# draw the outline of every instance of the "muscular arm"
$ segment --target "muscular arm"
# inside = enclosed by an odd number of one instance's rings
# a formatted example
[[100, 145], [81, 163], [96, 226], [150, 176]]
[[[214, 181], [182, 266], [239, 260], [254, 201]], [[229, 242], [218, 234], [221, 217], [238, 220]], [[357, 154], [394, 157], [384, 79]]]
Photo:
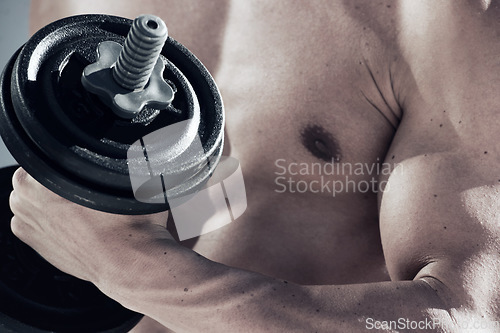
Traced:
[[401, 317], [413, 320], [422, 320], [426, 317], [438, 318], [444, 323], [448, 323], [445, 306], [433, 288], [442, 288], [429, 279], [430, 285], [423, 278], [413, 281], [404, 281], [369, 284], [334, 286], [303, 286], [228, 267], [209, 261], [175, 245], [164, 243], [140, 259], [135, 271], [128, 271], [126, 276], [113, 276], [103, 279], [98, 285], [106, 293], [128, 307], [145, 313], [167, 326], [179, 332], [363, 332], [370, 323], [369, 318], [377, 320], [397, 320]]
[[[470, 320], [500, 320], [498, 297], [499, 293], [500, 177], [500, 151], [496, 138], [500, 127], [494, 118], [500, 106], [497, 89], [500, 83], [499, 42], [500, 25], [493, 19], [499, 15], [498, 3], [494, 2], [487, 11], [471, 2], [441, 1], [436, 9], [436, 2], [406, 0], [399, 4], [401, 30], [400, 42], [409, 70], [400, 98], [405, 112], [388, 156], [394, 155], [399, 166], [389, 178], [385, 193], [381, 196], [380, 223], [384, 251], [392, 282], [335, 286], [302, 286], [214, 263], [176, 244], [162, 228], [155, 229], [155, 239], [146, 243], [134, 239], [142, 239], [142, 228], [129, 239], [125, 234], [114, 235], [117, 246], [125, 241], [136, 245], [101, 256], [107, 261], [94, 270], [94, 274], [83, 275], [110, 296], [130, 308], [143, 313], [180, 332], [281, 332], [364, 332], [373, 321], [435, 320], [443, 330], [459, 331], [459, 326]], [[49, 250], [30, 237], [24, 226], [13, 222], [13, 229], [19, 236], [50, 258]], [[76, 237], [98, 244], [111, 239], [102, 240], [104, 224], [96, 232], [79, 230]], [[33, 181], [22, 178], [16, 182], [33, 187]], [[81, 215], [92, 216], [85, 209], [79, 208]]]

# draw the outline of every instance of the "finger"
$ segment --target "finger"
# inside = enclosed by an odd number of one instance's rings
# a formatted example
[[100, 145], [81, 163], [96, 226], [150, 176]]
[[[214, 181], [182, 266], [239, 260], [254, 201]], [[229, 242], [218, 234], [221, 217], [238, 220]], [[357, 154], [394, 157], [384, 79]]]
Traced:
[[9, 197], [9, 205], [12, 211], [13, 210], [17, 207], [17, 199], [18, 201], [17, 193], [14, 189], [10, 194]]
[[15, 190], [21, 187], [26, 183], [27, 179], [29, 176], [27, 172], [22, 168], [20, 166], [14, 173], [12, 179], [12, 183], [14, 190]]
[[18, 168], [15, 172], [12, 178], [12, 182], [14, 190], [19, 198], [17, 201], [20, 204], [28, 202], [35, 207], [39, 208], [43, 208], [46, 202], [50, 201], [48, 200], [56, 201], [62, 198], [53, 192], [49, 190], [41, 184], [30, 175], [22, 168]]
[[35, 231], [33, 227], [26, 223], [20, 218], [18, 216], [14, 216], [11, 220], [11, 224], [10, 225], [12, 233], [19, 239], [23, 242], [29, 245], [30, 245], [30, 240]]
[[18, 194], [18, 191], [15, 190], [11, 192], [9, 198], [9, 205], [14, 215], [21, 215], [23, 206], [20, 198]]

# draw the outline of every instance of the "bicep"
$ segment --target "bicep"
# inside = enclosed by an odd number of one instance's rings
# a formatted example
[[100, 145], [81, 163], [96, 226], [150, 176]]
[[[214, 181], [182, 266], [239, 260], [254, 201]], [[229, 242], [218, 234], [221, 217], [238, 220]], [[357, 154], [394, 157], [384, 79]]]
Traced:
[[[410, 69], [406, 87], [398, 90], [405, 91], [403, 117], [388, 154], [399, 164], [389, 179], [386, 190], [382, 195], [380, 211], [382, 240], [392, 278], [412, 279], [432, 270], [446, 280], [471, 280], [483, 263], [498, 258], [497, 240], [500, 235], [500, 149], [496, 135], [500, 132], [500, 124], [497, 119], [500, 106], [500, 98], [496, 90], [500, 81], [500, 41], [497, 36], [500, 31], [498, 20], [491, 20], [491, 12], [498, 12], [500, 8], [492, 5], [483, 14], [473, 8], [474, 1], [464, 2], [443, 1], [439, 2], [402, 0], [400, 13], [401, 29], [399, 36], [402, 53]], [[498, 270], [499, 264], [485, 265], [484, 278], [488, 275], [488, 269]]]
[[[495, 134], [500, 131], [500, 125], [485, 117], [479, 116], [476, 109], [460, 110], [450, 105], [444, 109], [434, 109], [422, 101], [423, 108], [419, 110], [406, 110], [388, 154], [397, 165], [388, 179], [381, 197], [380, 212], [381, 236], [388, 269], [393, 280], [409, 280], [431, 277], [441, 282], [450, 291], [451, 307], [455, 308], [467, 304], [485, 309], [496, 309], [500, 303], [499, 295], [500, 249], [498, 240], [500, 236], [500, 152]], [[489, 103], [495, 104], [496, 96], [489, 95]], [[456, 95], [456, 101], [459, 105], [462, 95]]]

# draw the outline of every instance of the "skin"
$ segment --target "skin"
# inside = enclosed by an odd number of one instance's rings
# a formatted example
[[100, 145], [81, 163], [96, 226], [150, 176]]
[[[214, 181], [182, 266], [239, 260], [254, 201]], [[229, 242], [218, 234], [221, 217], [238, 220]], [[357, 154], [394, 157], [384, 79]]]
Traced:
[[[203, 2], [143, 1], [137, 7], [117, 1], [32, 1], [32, 31], [57, 18], [85, 12], [108, 13], [132, 18], [147, 11], [165, 19], [171, 36], [191, 49], [214, 75], [222, 93], [227, 114], [226, 131], [230, 141], [226, 151], [241, 162], [248, 199], [247, 212], [234, 223], [180, 245], [165, 228], [166, 213], [140, 217], [113, 215], [82, 208], [46, 190], [21, 169], [14, 176], [12, 231], [59, 269], [94, 283], [107, 295], [177, 332], [365, 332], [368, 318], [383, 321], [405, 319], [439, 321], [433, 331], [460, 332], [465, 322], [499, 321], [500, 225], [500, 150], [496, 136], [500, 131], [498, 119], [500, 72], [500, 6], [498, 1], [323, 1], [309, 2], [269, 2], [265, 1]], [[346, 175], [358, 183], [373, 179], [387, 183], [386, 191], [321, 193], [277, 193], [277, 159], [300, 163], [328, 163], [328, 157], [341, 159], [336, 163], [387, 163], [396, 168], [389, 174], [366, 175], [336, 174], [327, 179], [342, 181]], [[134, 332], [159, 332], [167, 330], [147, 318]], [[319, 181], [320, 175], [294, 175], [294, 180]]]

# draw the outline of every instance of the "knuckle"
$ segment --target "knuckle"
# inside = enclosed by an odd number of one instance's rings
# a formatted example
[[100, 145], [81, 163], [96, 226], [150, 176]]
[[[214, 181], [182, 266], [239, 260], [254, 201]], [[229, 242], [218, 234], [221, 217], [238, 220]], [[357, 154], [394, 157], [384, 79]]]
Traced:
[[9, 205], [13, 213], [15, 214], [19, 207], [19, 199], [16, 191], [12, 191], [9, 197]]
[[18, 188], [23, 185], [26, 181], [28, 175], [24, 169], [22, 168], [18, 168], [14, 173], [12, 179], [12, 184], [14, 189]]
[[25, 234], [26, 226], [23, 222], [22, 220], [15, 216], [11, 219], [11, 223], [10, 225], [12, 233], [18, 238], [22, 240], [23, 240]]

